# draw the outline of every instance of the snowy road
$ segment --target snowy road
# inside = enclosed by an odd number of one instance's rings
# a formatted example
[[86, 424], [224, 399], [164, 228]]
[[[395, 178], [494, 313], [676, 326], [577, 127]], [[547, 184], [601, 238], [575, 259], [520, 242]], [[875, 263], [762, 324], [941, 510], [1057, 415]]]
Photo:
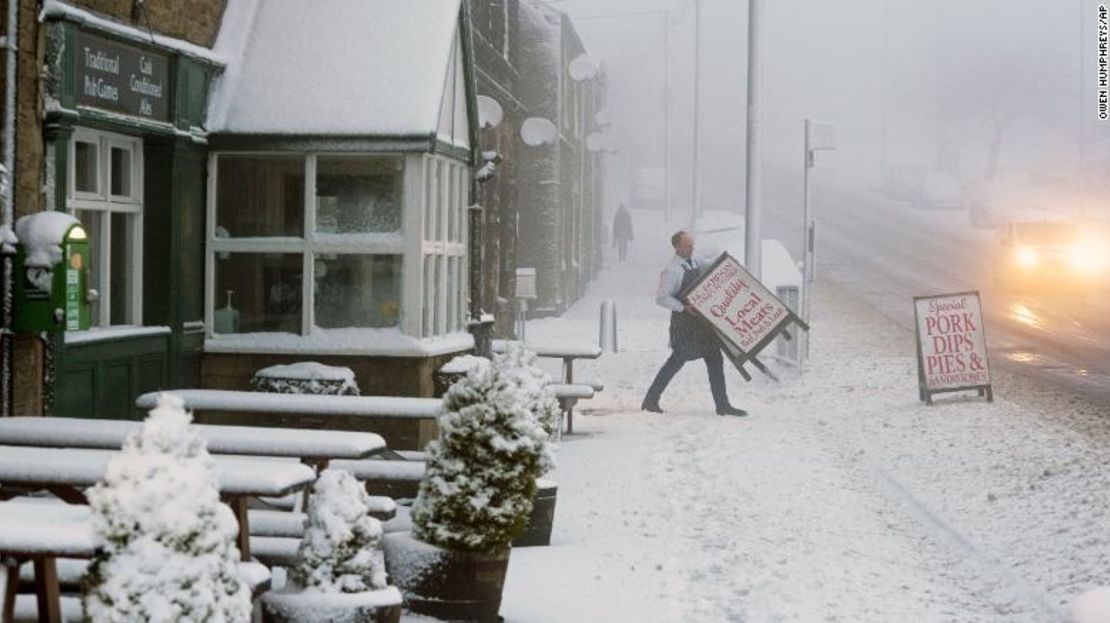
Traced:
[[655, 276], [667, 255], [665, 232], [651, 233], [645, 215], [635, 213], [638, 240], [629, 263], [610, 265], [583, 300], [562, 318], [531, 322], [528, 335], [596, 339], [598, 305], [606, 297], [617, 301], [622, 352], [603, 356], [593, 368], [607, 388], [580, 410], [575, 433], [557, 451], [559, 492], [552, 547], [514, 550], [502, 612], [510, 623], [557, 621], [934, 621], [1057, 622], [1072, 598], [1086, 589], [1110, 584], [1110, 540], [1104, 528], [1109, 517], [1110, 451], [1090, 439], [1043, 417], [1047, 413], [1085, 417], [1080, 406], [1004, 371], [996, 372], [996, 401], [956, 400], [930, 408], [917, 403], [912, 334], [842, 288], [821, 285], [814, 307], [814, 359], [805, 377], [746, 383], [733, 371], [727, 371], [733, 401], [753, 412], [747, 419], [714, 416], [702, 363], [690, 363], [663, 397], [664, 416], [638, 411], [643, 391], [666, 354], [666, 312], [651, 304]]
[[[990, 264], [995, 243], [994, 231], [972, 227], [964, 210], [925, 210], [912, 208], [907, 202], [888, 201], [871, 190], [820, 189], [818, 272], [858, 293], [903, 327], [912, 328], [912, 296], [979, 289], [989, 324], [987, 333], [994, 365], [1030, 374], [1102, 404], [1110, 403], [1110, 303], [1109, 280], [1088, 296], [1072, 295], [1065, 287], [1045, 293], [1004, 289], [995, 282]], [[768, 210], [768, 226], [796, 252], [796, 225], [788, 215], [801, 209]], [[767, 203], [776, 207], [789, 206], [792, 196], [785, 194]]]

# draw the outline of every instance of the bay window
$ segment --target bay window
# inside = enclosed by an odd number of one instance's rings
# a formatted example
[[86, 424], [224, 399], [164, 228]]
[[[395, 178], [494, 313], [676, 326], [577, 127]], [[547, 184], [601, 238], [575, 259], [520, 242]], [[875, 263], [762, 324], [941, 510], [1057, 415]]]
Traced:
[[465, 205], [470, 171], [465, 164], [439, 156], [428, 155], [240, 153], [216, 153], [211, 156], [206, 310], [209, 337], [256, 333], [291, 333], [305, 336], [333, 329], [395, 329], [418, 339], [464, 330], [465, 300]]

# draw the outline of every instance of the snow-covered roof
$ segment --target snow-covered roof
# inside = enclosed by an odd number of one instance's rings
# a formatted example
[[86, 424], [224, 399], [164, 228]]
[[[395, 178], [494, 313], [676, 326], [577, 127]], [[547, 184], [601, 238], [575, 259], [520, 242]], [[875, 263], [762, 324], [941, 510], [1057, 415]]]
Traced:
[[209, 108], [208, 130], [213, 133], [282, 135], [427, 136], [436, 133], [446, 84], [454, 68], [461, 0], [406, 0], [402, 11], [394, 0], [331, 0], [309, 11], [300, 0], [231, 0], [228, 10], [233, 19], [224, 22], [214, 50], [229, 57], [226, 73], [217, 81]]

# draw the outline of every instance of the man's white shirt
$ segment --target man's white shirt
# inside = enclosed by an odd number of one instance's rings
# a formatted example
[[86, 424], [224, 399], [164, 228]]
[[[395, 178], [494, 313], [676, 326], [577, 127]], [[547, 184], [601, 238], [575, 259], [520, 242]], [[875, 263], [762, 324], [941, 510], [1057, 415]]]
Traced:
[[675, 254], [662, 271], [656, 299], [657, 304], [669, 310], [676, 312], [683, 312], [684, 304], [676, 296], [680, 291], [685, 273], [689, 270], [698, 269], [704, 262], [696, 258], [686, 260]]

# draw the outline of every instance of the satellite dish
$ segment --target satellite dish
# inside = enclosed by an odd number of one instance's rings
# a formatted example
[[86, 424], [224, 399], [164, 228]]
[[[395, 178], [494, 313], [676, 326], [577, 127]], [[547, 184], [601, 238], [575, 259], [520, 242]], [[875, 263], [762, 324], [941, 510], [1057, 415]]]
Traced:
[[500, 104], [491, 97], [483, 95], [477, 95], [477, 100], [479, 123], [480, 127], [484, 129], [497, 127], [503, 119], [503, 110]]
[[588, 135], [586, 139], [586, 147], [591, 152], [600, 152], [605, 150], [606, 137], [602, 133], [595, 132]]
[[558, 131], [554, 123], [545, 118], [539, 117], [531, 117], [524, 121], [521, 127], [520, 132], [521, 138], [527, 145], [535, 147], [554, 142], [557, 135]]
[[595, 77], [599, 69], [596, 61], [589, 55], [584, 53], [579, 55], [568, 64], [568, 72], [572, 79], [579, 82], [585, 80]]

